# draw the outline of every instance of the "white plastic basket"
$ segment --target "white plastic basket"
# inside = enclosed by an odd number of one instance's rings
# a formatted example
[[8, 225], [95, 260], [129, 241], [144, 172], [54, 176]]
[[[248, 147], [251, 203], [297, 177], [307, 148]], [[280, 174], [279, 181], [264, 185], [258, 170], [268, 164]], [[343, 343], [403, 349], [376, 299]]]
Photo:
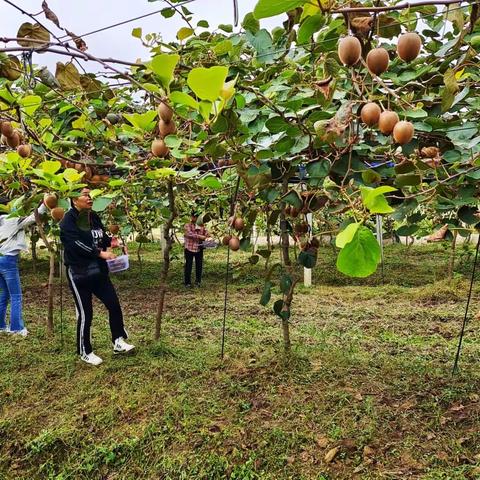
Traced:
[[115, 258], [116, 259], [107, 260], [107, 263], [110, 273], [115, 273], [127, 270], [129, 267], [129, 256], [127, 255], [122, 255]]

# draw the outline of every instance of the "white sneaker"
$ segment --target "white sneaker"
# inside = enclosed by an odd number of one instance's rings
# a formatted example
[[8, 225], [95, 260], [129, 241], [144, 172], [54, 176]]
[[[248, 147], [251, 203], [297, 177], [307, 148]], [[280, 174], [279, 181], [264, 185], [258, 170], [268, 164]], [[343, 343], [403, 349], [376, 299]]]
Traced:
[[7, 332], [13, 335], [17, 335], [19, 336], [26, 337], [28, 334], [28, 330], [25, 328], [21, 329], [23, 330], [13, 331], [9, 329], [8, 328]]
[[85, 354], [81, 355], [80, 359], [86, 363], [96, 366], [100, 365], [103, 361], [102, 359], [92, 352], [89, 354]]
[[129, 344], [122, 338], [124, 337], [120, 337], [115, 340], [113, 351], [114, 349], [114, 354], [125, 353], [129, 352], [135, 348], [134, 345]]
[[9, 333], [9, 331], [8, 327], [2, 327], [4, 328], [0, 328], [0, 334], [5, 333]]

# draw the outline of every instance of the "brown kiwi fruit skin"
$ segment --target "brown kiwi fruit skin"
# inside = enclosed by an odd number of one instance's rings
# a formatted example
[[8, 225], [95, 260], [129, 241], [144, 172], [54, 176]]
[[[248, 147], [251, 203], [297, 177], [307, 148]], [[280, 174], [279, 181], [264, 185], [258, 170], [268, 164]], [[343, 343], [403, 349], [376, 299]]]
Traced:
[[171, 121], [173, 117], [173, 113], [174, 113], [172, 109], [166, 102], [162, 102], [158, 107], [157, 111], [160, 118], [162, 120], [167, 123]]
[[240, 217], [238, 217], [234, 219], [233, 224], [233, 228], [238, 231], [242, 231], [245, 225], [245, 224], [244, 220]]
[[224, 236], [222, 240], [222, 244], [225, 246], [229, 245], [229, 242], [232, 237], [229, 235], [225, 235], [227, 236]]
[[13, 135], [14, 131], [13, 127], [10, 122], [6, 121], [3, 121], [1, 124], [0, 131], [1, 129], [1, 134], [8, 138], [9, 137], [10, 137]]
[[17, 148], [17, 153], [23, 158], [28, 158], [31, 156], [32, 152], [32, 146], [29, 144], [22, 144], [24, 145], [19, 145]]
[[363, 106], [361, 113], [362, 122], [371, 127], [377, 124], [379, 120], [381, 113], [381, 109], [376, 103], [370, 102]]
[[400, 35], [397, 45], [397, 53], [400, 58], [405, 62], [409, 62], [415, 59], [418, 55], [420, 51], [422, 44], [421, 37], [420, 39], [419, 35], [413, 32], [411, 32]]
[[230, 249], [233, 251], [238, 251], [240, 247], [240, 242], [238, 238], [239, 237], [233, 236], [230, 239], [228, 244]]
[[169, 122], [165, 122], [161, 119], [160, 118], [159, 125], [159, 131], [161, 136], [164, 137], [169, 136], [167, 135], [175, 134], [177, 130], [175, 123], [173, 120]]
[[352, 66], [356, 64], [360, 59], [362, 51], [362, 47], [360, 42], [357, 37], [352, 36], [348, 36], [341, 39], [338, 45], [338, 55], [342, 63], [347, 66]]
[[370, 72], [378, 76], [385, 72], [388, 68], [389, 62], [389, 58], [388, 51], [382, 47], [373, 49], [367, 54], [366, 61], [368, 68]]
[[395, 126], [393, 130], [393, 135], [395, 142], [401, 145], [407, 144], [412, 140], [414, 133], [414, 128], [412, 123], [407, 121], [399, 121]]
[[162, 139], [155, 139], [152, 143], [151, 148], [151, 152], [154, 156], [163, 158], [168, 155], [169, 151], [169, 150], [165, 143]]
[[12, 135], [10, 137], [6, 137], [6, 144], [12, 148], [16, 148], [20, 145], [21, 139], [20, 134], [16, 131], [14, 131]]
[[49, 195], [45, 198], [44, 203], [49, 209], [53, 209], [57, 207], [58, 201], [57, 197], [54, 195]]
[[65, 214], [65, 212], [63, 208], [61, 207], [56, 207], [51, 210], [51, 215], [54, 220], [58, 222], [62, 220]]
[[385, 135], [390, 135], [392, 132], [395, 126], [399, 121], [398, 113], [388, 110], [386, 110], [380, 114], [378, 125], [379, 130]]

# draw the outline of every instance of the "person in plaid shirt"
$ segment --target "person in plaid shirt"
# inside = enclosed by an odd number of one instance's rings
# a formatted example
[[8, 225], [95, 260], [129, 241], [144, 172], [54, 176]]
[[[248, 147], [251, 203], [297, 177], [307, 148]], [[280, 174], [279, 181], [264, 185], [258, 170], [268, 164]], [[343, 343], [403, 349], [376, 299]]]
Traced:
[[199, 287], [201, 283], [203, 264], [203, 249], [202, 244], [208, 237], [208, 233], [204, 226], [200, 226], [196, 224], [198, 216], [192, 211], [191, 222], [185, 225], [184, 238], [184, 252], [185, 258], [184, 281], [186, 288], [192, 288], [191, 277], [193, 262], [195, 258], [195, 268], [196, 280], [195, 285]]

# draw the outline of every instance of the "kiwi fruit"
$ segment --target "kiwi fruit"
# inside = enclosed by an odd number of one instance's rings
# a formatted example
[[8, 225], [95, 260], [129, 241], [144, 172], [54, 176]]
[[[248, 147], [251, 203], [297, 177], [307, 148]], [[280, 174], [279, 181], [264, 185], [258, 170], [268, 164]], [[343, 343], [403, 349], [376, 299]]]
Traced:
[[80, 163], [75, 163], [73, 168], [79, 172], [83, 171], [84, 169], [84, 165]]
[[228, 243], [229, 247], [232, 251], [238, 251], [240, 248], [240, 239], [239, 241], [238, 237], [232, 236], [229, 241]]
[[58, 222], [62, 220], [65, 214], [65, 212], [63, 208], [61, 207], [56, 207], [51, 210], [51, 215], [54, 220]]
[[120, 230], [120, 226], [116, 224], [111, 224], [108, 226], [108, 230], [114, 235], [118, 234], [119, 230]]
[[10, 137], [13, 135], [14, 131], [13, 127], [11, 123], [7, 121], [3, 121], [5, 122], [2, 122], [0, 128], [1, 134], [8, 138], [9, 137]]
[[308, 233], [308, 229], [309, 227], [307, 223], [301, 222], [303, 223], [296, 224], [294, 228], [295, 233], [298, 235], [303, 235], [307, 233]]
[[222, 240], [222, 244], [225, 246], [229, 245], [229, 242], [232, 237], [229, 235], [225, 235], [227, 236], [224, 236]]
[[90, 180], [91, 183], [93, 184], [97, 184], [103, 181], [100, 175], [93, 175]]
[[420, 51], [422, 43], [420, 36], [415, 33], [411, 32], [400, 35], [397, 45], [397, 53], [400, 58], [406, 62], [409, 62], [415, 59], [418, 55]]
[[12, 135], [10, 137], [6, 137], [6, 141], [7, 145], [13, 148], [17, 148], [20, 144], [21, 140], [20, 134], [16, 131], [14, 131]]
[[84, 178], [84, 179], [89, 180], [91, 179], [93, 175], [93, 171], [91, 167], [89, 166], [85, 166], [84, 173], [85, 171]]
[[238, 218], [235, 218], [232, 224], [233, 228], [238, 231], [242, 231], [245, 225], [245, 224], [244, 220], [240, 217], [236, 217]]
[[100, 179], [101, 182], [108, 183], [110, 179], [110, 176], [106, 174], [102, 174], [104, 175], [99, 175]]
[[158, 107], [157, 111], [160, 118], [163, 122], [168, 123], [172, 120], [173, 116], [173, 111], [169, 105], [165, 102], [162, 102]]
[[371, 127], [377, 124], [379, 120], [381, 113], [381, 109], [376, 103], [370, 102], [364, 105], [361, 111], [361, 118], [363, 122], [367, 125]]
[[177, 130], [176, 126], [174, 121], [166, 122], [161, 119], [160, 118], [159, 125], [159, 131], [161, 136], [164, 137], [169, 136], [167, 135], [175, 134]]
[[393, 135], [395, 142], [401, 145], [407, 144], [412, 140], [414, 133], [414, 128], [412, 123], [407, 121], [399, 121], [395, 126], [393, 130]]
[[169, 150], [165, 143], [162, 139], [155, 139], [152, 143], [151, 147], [151, 151], [154, 156], [163, 158], [167, 156], [169, 152]]
[[53, 195], [49, 195], [44, 199], [44, 203], [49, 209], [53, 209], [57, 207], [58, 201], [57, 197], [56, 196], [52, 194]]
[[367, 65], [370, 72], [378, 76], [385, 72], [388, 68], [389, 62], [389, 55], [386, 49], [382, 48], [375, 48], [370, 51], [367, 55], [366, 60]]
[[360, 42], [357, 37], [351, 36], [347, 36], [340, 40], [338, 47], [338, 55], [342, 63], [347, 66], [352, 66], [356, 64], [359, 60], [361, 56], [362, 51], [362, 47]]
[[378, 125], [380, 131], [385, 135], [390, 135], [392, 132], [395, 126], [399, 121], [399, 118], [396, 112], [386, 110], [380, 114]]
[[23, 145], [19, 145], [17, 148], [17, 153], [23, 158], [27, 158], [31, 156], [32, 152], [32, 146], [29, 144], [25, 144]]

